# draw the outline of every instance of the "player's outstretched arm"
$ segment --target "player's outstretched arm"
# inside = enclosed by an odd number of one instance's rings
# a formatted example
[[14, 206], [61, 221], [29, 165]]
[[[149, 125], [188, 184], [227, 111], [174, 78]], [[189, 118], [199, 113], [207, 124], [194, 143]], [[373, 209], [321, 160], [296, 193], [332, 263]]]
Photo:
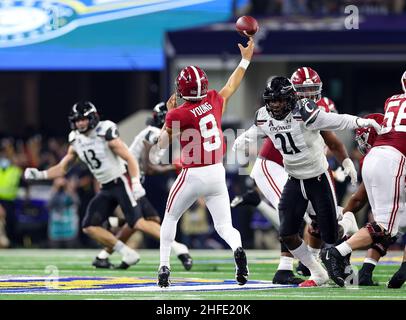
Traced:
[[[161, 149], [167, 149], [170, 143], [171, 145], [172, 141], [172, 128], [167, 127], [166, 122], [161, 130], [161, 131], [160, 135], [158, 139], [158, 147]], [[166, 104], [168, 112], [167, 117], [168, 119], [168, 115], [171, 110], [176, 108], [177, 105], [176, 100], [176, 93], [173, 93], [168, 100]]]
[[71, 163], [76, 160], [77, 155], [72, 146], [71, 145], [68, 149], [67, 153], [60, 162], [56, 165], [51, 167], [47, 170], [41, 171], [35, 168], [26, 168], [24, 174], [24, 178], [27, 180], [39, 180], [54, 179], [65, 175]]
[[301, 117], [304, 122], [306, 128], [312, 130], [329, 130], [333, 131], [342, 130], [352, 130], [363, 127], [374, 127], [379, 134], [381, 127], [374, 119], [366, 119], [351, 115], [347, 114], [326, 113], [326, 112], [318, 108], [316, 104], [313, 100], [305, 98], [298, 101], [297, 104]]
[[245, 74], [245, 72], [252, 58], [254, 50], [254, 42], [251, 36], [246, 47], [242, 46], [244, 45], [238, 44], [241, 53], [242, 59], [240, 63], [234, 71], [228, 80], [226, 84], [218, 93], [224, 98], [223, 109], [222, 111], [224, 114], [228, 100], [234, 93], [238, 88]]

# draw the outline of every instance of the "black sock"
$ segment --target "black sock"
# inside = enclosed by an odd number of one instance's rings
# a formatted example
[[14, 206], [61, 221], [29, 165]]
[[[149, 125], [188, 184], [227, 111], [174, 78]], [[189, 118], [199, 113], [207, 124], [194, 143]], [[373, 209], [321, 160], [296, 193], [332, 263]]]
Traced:
[[365, 261], [362, 267], [362, 270], [366, 273], [370, 273], [372, 274], [374, 269], [376, 265], [375, 265], [371, 263], [365, 263]]
[[406, 261], [404, 263], [403, 261], [400, 267], [399, 270], [401, 273], [406, 273]]

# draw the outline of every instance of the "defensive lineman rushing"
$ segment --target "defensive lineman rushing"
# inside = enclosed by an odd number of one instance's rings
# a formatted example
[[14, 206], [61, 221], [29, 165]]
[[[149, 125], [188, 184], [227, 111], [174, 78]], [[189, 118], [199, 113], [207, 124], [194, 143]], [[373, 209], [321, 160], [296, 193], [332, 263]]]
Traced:
[[360, 118], [346, 114], [342, 115], [326, 112], [318, 108], [315, 102], [310, 99], [298, 99], [290, 80], [284, 77], [274, 77], [264, 90], [263, 98], [266, 105], [257, 111], [254, 124], [248, 131], [248, 137], [256, 138], [259, 134], [269, 136], [276, 148], [281, 152], [285, 169], [288, 174], [288, 180], [283, 189], [279, 203], [280, 237], [291, 253], [305, 265], [311, 272], [310, 281], [317, 286], [321, 285], [328, 281], [328, 274], [311, 253], [299, 235], [299, 231], [309, 200], [315, 210], [321, 238], [328, 247], [332, 247], [337, 240], [336, 198], [330, 175], [328, 171], [328, 164], [324, 151], [324, 142], [320, 134], [320, 130], [333, 130], [354, 129], [360, 127], [373, 126], [379, 129], [379, 125], [373, 120]]
[[[170, 266], [169, 262], [170, 244], [175, 238], [177, 223], [184, 212], [200, 197], [204, 198], [214, 222], [215, 229], [231, 248], [234, 253], [236, 268], [236, 279], [238, 284], [242, 285], [246, 283], [248, 278], [248, 269], [246, 256], [242, 246], [240, 233], [233, 227], [232, 222], [229, 197], [225, 179], [225, 171], [222, 160], [225, 147], [221, 125], [222, 115], [225, 111], [228, 100], [238, 88], [253, 55], [254, 45], [253, 38], [249, 39], [247, 47], [238, 44], [243, 59], [228, 80], [225, 86], [218, 92], [214, 90], [208, 90], [208, 79], [203, 70], [194, 66], [189, 66], [181, 70], [176, 80], [176, 91], [167, 102], [168, 114], [158, 143], [161, 148], [167, 148], [172, 137], [179, 134], [182, 151], [181, 161], [183, 169], [172, 187], [168, 198], [167, 205], [161, 231], [160, 256], [160, 264], [158, 274], [158, 285], [162, 287], [169, 287]], [[176, 94], [185, 101], [181, 106], [176, 107]]]
[[[278, 208], [282, 189], [288, 179], [288, 175], [283, 167], [283, 161], [281, 153], [275, 147], [270, 138], [266, 138], [255, 163], [250, 176], [255, 180], [256, 184], [274, 208]], [[322, 83], [320, 78], [316, 71], [308, 67], [301, 67], [296, 70], [291, 77], [293, 85], [299, 98], [309, 98], [315, 101], [318, 107], [327, 112], [337, 112], [333, 102], [329, 99], [321, 96], [322, 88]], [[293, 271], [293, 256], [282, 242], [281, 247], [281, 256], [279, 265], [273, 279], [273, 283], [284, 284], [299, 284], [303, 286], [313, 285], [313, 282], [305, 281], [294, 276]], [[343, 165], [345, 174], [351, 175], [351, 182], [356, 183], [357, 172], [352, 162], [348, 157], [348, 154], [343, 144], [332, 131], [322, 131], [321, 134], [324, 141], [334, 155]], [[313, 255], [317, 258], [319, 254], [321, 245], [315, 213], [311, 204], [309, 203], [307, 210], [310, 226], [304, 230], [310, 230], [308, 246]], [[358, 230], [355, 219], [352, 213], [346, 214], [343, 218], [339, 207], [337, 210], [337, 216], [341, 221], [338, 223], [342, 226], [344, 234], [351, 234]], [[259, 195], [256, 201], [267, 214], [267, 215], [276, 227], [279, 227], [279, 217], [277, 211], [260, 201]], [[237, 137], [233, 148], [244, 148], [246, 139], [247, 133]], [[300, 263], [298, 268], [301, 273], [306, 276], [310, 275], [309, 270]], [[254, 200], [256, 195], [252, 192], [249, 192], [244, 196], [249, 199]], [[234, 207], [239, 198], [232, 202]]]
[[[176, 169], [175, 165], [161, 165], [160, 163], [163, 153], [156, 146], [161, 129], [165, 121], [165, 117], [167, 113], [167, 108], [163, 101], [154, 106], [151, 117], [147, 119], [147, 126], [139, 133], [135, 137], [129, 149], [132, 154], [139, 163], [141, 184], [147, 175], [162, 174]], [[161, 220], [158, 212], [150, 202], [146, 196], [143, 196], [136, 201], [145, 219], [160, 224]], [[183, 265], [186, 270], [192, 269], [193, 262], [188, 249], [184, 244], [173, 241], [172, 248], [174, 252]], [[112, 266], [108, 258], [114, 252], [109, 248], [104, 248], [98, 255], [93, 263], [94, 266], [102, 268], [111, 268]], [[128, 240], [135, 231], [126, 224], [119, 231], [118, 239], [124, 243]], [[120, 269], [125, 269], [129, 266], [123, 262], [117, 267]]]
[[406, 72], [402, 75], [401, 84], [404, 92], [390, 97], [386, 101], [384, 107], [385, 114], [381, 129], [372, 148], [365, 157], [362, 168], [362, 177], [374, 218], [374, 222], [368, 224], [346, 241], [336, 247], [327, 248], [323, 250], [321, 256], [330, 276], [337, 285], [345, 286], [345, 270], [347, 263], [345, 257], [354, 250], [370, 246], [374, 244], [385, 247], [392, 237], [397, 234], [400, 219], [406, 214], [405, 200], [406, 196], [404, 191], [406, 170], [405, 164], [406, 160]]
[[65, 175], [71, 163], [78, 158], [86, 164], [91, 172], [101, 185], [101, 189], [91, 201], [88, 206], [86, 215], [82, 222], [82, 227], [85, 233], [98, 242], [111, 250], [119, 252], [122, 256], [122, 263], [128, 265], [136, 264], [139, 260], [139, 254], [119, 240], [110, 232], [101, 227], [119, 204], [130, 227], [147, 233], [157, 238], [160, 234], [160, 225], [154, 222], [144, 219], [136, 201], [146, 193], [140, 182], [138, 162], [131, 154], [128, 148], [120, 138], [116, 124], [108, 120], [100, 121], [99, 115], [95, 106], [88, 100], [74, 104], [69, 119], [72, 130], [69, 135], [69, 147], [67, 153], [59, 163], [47, 170], [41, 171], [35, 168], [27, 168], [24, 173], [25, 180], [54, 179]]

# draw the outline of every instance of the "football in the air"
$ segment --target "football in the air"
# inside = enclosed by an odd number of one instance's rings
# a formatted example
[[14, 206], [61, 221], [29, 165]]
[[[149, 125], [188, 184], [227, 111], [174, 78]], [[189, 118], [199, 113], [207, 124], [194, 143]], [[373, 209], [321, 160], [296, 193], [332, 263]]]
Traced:
[[254, 35], [255, 35], [259, 28], [259, 26], [257, 20], [251, 16], [241, 16], [236, 22], [235, 26], [237, 31], [242, 35], [245, 36], [250, 37]]

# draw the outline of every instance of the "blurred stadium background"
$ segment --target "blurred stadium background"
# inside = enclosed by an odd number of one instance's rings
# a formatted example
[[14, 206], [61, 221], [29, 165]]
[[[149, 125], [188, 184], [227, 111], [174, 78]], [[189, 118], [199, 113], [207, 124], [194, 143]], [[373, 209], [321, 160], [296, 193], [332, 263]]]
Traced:
[[[251, 15], [259, 20], [260, 30], [256, 37], [256, 53], [242, 85], [231, 101], [223, 122], [223, 128], [248, 128], [258, 107], [265, 82], [272, 75], [289, 75], [301, 65], [316, 69], [323, 81], [323, 94], [334, 100], [339, 112], [361, 115], [371, 112], [381, 112], [386, 98], [401, 91], [400, 78], [406, 68], [406, 5], [404, 0], [184, 0], [180, 1], [64, 0], [1, 1], [0, 6], [0, 246], [4, 248], [97, 248], [96, 244], [81, 232], [79, 223], [97, 187], [90, 173], [79, 163], [70, 170], [63, 187], [47, 182], [26, 185], [20, 176], [25, 167], [46, 168], [58, 162], [66, 151], [69, 128], [67, 116], [72, 105], [80, 99], [92, 100], [104, 118], [118, 123], [123, 139], [129, 144], [144, 125], [146, 119], [155, 104], [168, 98], [173, 91], [174, 77], [184, 65], [195, 64], [205, 69], [209, 78], [210, 87], [220, 89], [240, 59], [237, 43], [247, 41], [234, 30], [234, 23], [239, 15]], [[197, 202], [180, 223], [177, 238], [194, 249], [222, 249], [226, 246], [214, 231], [211, 219], [204, 208]], [[232, 210], [235, 226], [240, 230], [245, 248], [250, 249], [274, 249], [279, 247], [276, 230], [259, 212], [250, 208]], [[163, 215], [168, 190], [176, 175], [172, 173], [164, 176], [150, 176], [146, 178], [147, 196]], [[243, 192], [250, 186], [247, 176], [239, 175], [236, 167], [229, 165], [227, 169], [230, 197]], [[135, 248], [158, 249], [159, 243], [138, 233], [132, 241]], [[339, 133], [356, 164], [360, 157], [350, 133]], [[354, 190], [347, 182], [337, 184], [339, 202], [343, 205]], [[351, 12], [346, 11], [349, 5], [355, 5], [359, 14], [358, 28], [348, 29], [347, 23]], [[365, 208], [357, 217], [360, 226], [370, 218], [369, 208]], [[54, 191], [59, 188], [64, 196], [57, 205], [52, 202]], [[392, 249], [401, 249], [405, 242], [402, 236]], [[329, 158], [332, 168], [338, 166], [334, 159]], [[61, 205], [64, 209], [62, 218], [58, 212]]]

